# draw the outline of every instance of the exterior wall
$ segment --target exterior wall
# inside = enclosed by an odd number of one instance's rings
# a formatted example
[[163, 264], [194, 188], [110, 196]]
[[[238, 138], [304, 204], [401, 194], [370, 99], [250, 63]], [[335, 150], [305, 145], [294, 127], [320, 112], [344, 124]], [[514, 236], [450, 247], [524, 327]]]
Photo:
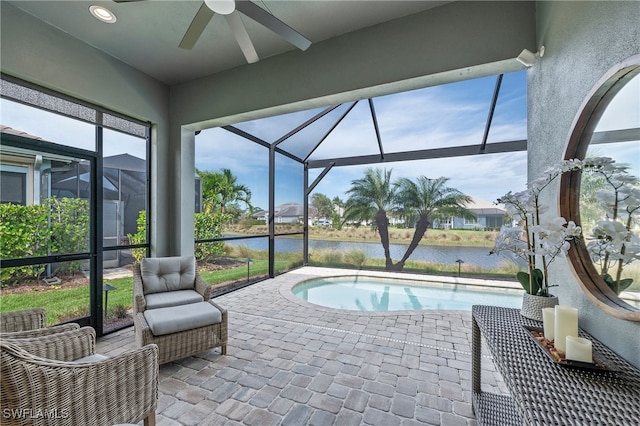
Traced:
[[[2, 42], [0, 53], [0, 71], [7, 74], [127, 115], [152, 123], [152, 180], [154, 184], [151, 189], [152, 211], [152, 252], [157, 255], [170, 255], [174, 249], [179, 232], [169, 233], [166, 229], [180, 229], [173, 213], [176, 195], [174, 168], [167, 167], [170, 158], [169, 143], [169, 87], [92, 47], [40, 21], [16, 8], [4, 0], [0, 5], [0, 38]], [[193, 172], [190, 181], [193, 187]]]
[[[640, 52], [640, 2], [538, 2], [537, 7], [537, 30], [538, 44], [546, 47], [545, 55], [530, 69], [528, 79], [529, 98], [528, 103], [528, 147], [529, 179], [534, 178], [546, 168], [563, 158], [569, 136], [582, 104], [601, 78], [618, 63]], [[635, 365], [640, 367], [640, 323], [621, 320], [610, 316], [592, 304], [584, 294], [567, 262], [561, 258], [552, 265], [552, 279], [560, 286], [553, 289], [563, 303], [579, 308], [579, 325]], [[546, 200], [551, 207], [548, 214], [558, 214], [558, 185], [546, 193]]]
[[[453, 219], [453, 224], [452, 229], [469, 229], [473, 230], [480, 229], [484, 229], [490, 226], [487, 222], [489, 222], [489, 216], [485, 215], [478, 215], [477, 218], [476, 223], [472, 224], [470, 223], [466, 223], [463, 218], [455, 217]], [[495, 224], [497, 221], [497, 226], [491, 226], [493, 228], [500, 228], [503, 223], [503, 216], [493, 215], [492, 214], [490, 222]]]

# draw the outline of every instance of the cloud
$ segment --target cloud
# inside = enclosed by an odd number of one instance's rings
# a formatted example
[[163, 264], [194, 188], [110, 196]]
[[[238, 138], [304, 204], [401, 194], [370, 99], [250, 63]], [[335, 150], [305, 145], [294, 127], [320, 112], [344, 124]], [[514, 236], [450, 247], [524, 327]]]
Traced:
[[[350, 187], [352, 181], [363, 176], [366, 169], [370, 167], [392, 169], [392, 180], [404, 177], [412, 179], [422, 175], [431, 178], [445, 177], [449, 178], [448, 186], [455, 188], [467, 194], [490, 201], [494, 201], [509, 191], [518, 191], [526, 188], [527, 168], [526, 152], [490, 154], [454, 158], [422, 160], [361, 166], [337, 167], [332, 169], [315, 189], [315, 192], [323, 193], [331, 198], [337, 196], [346, 201], [346, 192]], [[320, 170], [314, 170], [310, 172], [310, 182], [319, 174]]]

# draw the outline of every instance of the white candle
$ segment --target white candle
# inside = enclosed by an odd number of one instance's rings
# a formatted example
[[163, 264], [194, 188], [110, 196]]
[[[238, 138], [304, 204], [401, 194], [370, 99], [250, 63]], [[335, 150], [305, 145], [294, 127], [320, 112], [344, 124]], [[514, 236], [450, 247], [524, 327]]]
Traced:
[[566, 353], [566, 336], [572, 336], [577, 337], [578, 333], [578, 309], [565, 305], [555, 305], [555, 312], [554, 337], [554, 345], [558, 350]]
[[566, 336], [566, 359], [585, 362], [592, 363], [592, 343], [590, 340], [579, 337], [570, 336]]
[[555, 308], [553, 307], [551, 308], [543, 308], [542, 311], [543, 321], [544, 337], [548, 340], [554, 340], [555, 314]]

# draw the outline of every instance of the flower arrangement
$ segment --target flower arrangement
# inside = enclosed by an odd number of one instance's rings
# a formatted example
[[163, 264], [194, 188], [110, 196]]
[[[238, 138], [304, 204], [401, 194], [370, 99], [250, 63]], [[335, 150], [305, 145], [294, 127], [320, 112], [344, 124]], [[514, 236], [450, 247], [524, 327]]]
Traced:
[[506, 212], [517, 223], [510, 227], [503, 227], [496, 240], [491, 254], [497, 254], [507, 251], [524, 260], [529, 268], [527, 272], [522, 271], [517, 273], [517, 279], [528, 294], [546, 297], [550, 297], [549, 265], [559, 256], [564, 257], [570, 248], [570, 241], [581, 237], [581, 228], [572, 221], [568, 221], [562, 217], [555, 217], [547, 218], [544, 214], [547, 209], [541, 202], [540, 198], [542, 191], [552, 183], [557, 177], [566, 172], [581, 169], [583, 164], [580, 160], [564, 160], [554, 167], [547, 169], [540, 178], [530, 182], [526, 191], [514, 193], [509, 192], [496, 201], [505, 206]]
[[601, 276], [605, 283], [618, 295], [633, 283], [633, 278], [623, 278], [623, 271], [624, 267], [640, 258], [640, 238], [633, 231], [640, 223], [640, 181], [638, 177], [629, 174], [628, 166], [617, 164], [613, 159], [606, 157], [586, 158], [583, 163], [583, 170], [597, 179], [596, 186], [601, 188], [595, 191], [595, 199], [600, 208], [601, 219], [596, 222], [586, 246], [591, 259], [598, 268]]

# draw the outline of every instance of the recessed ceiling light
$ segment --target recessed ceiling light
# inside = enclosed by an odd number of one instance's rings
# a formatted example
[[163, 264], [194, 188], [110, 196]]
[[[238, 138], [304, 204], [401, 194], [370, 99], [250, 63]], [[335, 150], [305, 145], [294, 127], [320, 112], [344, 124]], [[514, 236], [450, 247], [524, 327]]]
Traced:
[[116, 18], [115, 14], [103, 6], [91, 5], [89, 8], [91, 14], [97, 19], [103, 22], [108, 23], [116, 23]]

